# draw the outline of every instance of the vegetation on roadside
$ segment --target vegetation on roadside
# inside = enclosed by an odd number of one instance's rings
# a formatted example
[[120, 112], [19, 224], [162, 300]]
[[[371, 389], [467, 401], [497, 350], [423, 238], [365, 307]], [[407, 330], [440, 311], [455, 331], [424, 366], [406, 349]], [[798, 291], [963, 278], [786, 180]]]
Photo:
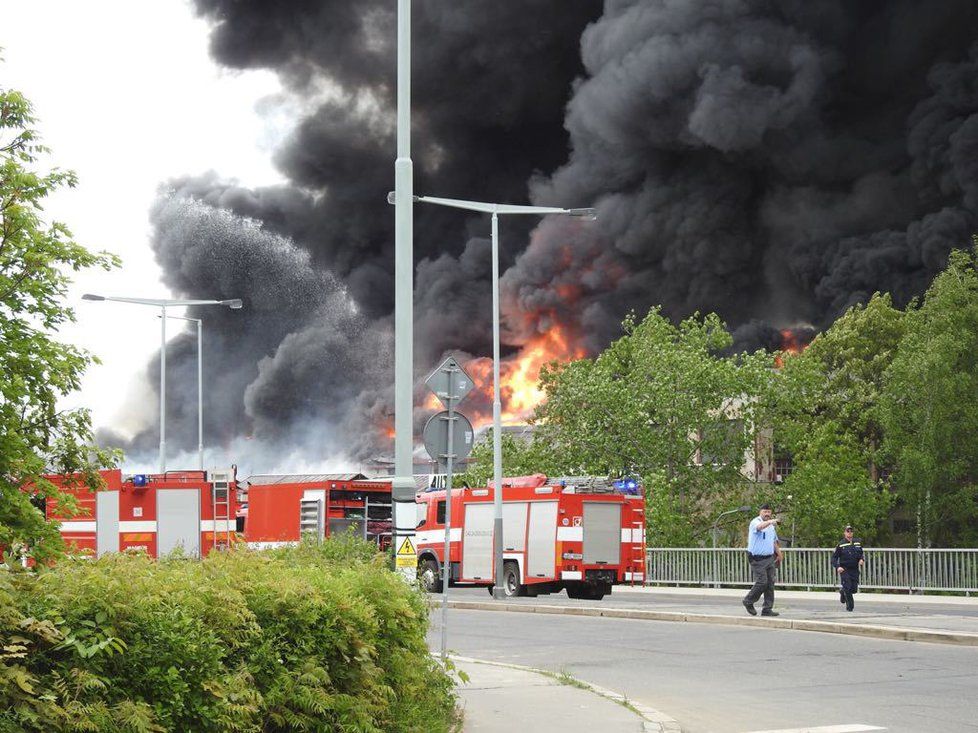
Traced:
[[371, 545], [348, 539], [262, 552], [243, 550], [213, 554], [201, 561], [170, 558], [156, 562], [143, 556], [115, 555], [92, 561], [65, 560], [38, 573], [0, 571], [0, 733], [39, 731], [97, 731], [101, 733], [144, 731], [343, 731], [360, 733], [449, 731], [457, 723], [452, 680], [430, 655], [426, 642], [427, 610], [422, 595], [388, 570]]

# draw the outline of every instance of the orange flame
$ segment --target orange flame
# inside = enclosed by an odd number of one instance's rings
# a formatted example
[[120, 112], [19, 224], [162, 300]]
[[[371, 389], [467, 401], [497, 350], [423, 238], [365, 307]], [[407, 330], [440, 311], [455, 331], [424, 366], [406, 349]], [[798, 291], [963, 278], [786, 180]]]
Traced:
[[[581, 348], [571, 344], [564, 329], [555, 324], [546, 332], [530, 340], [515, 357], [500, 363], [502, 418], [507, 423], [520, 423], [530, 416], [535, 408], [541, 404], [545, 396], [539, 385], [540, 370], [546, 364], [554, 360], [565, 362], [586, 357], [586, 352]], [[483, 396], [485, 403], [492, 403], [492, 360], [486, 356], [468, 361], [464, 366]], [[490, 423], [492, 418], [491, 413], [473, 415], [473, 422], [477, 427]], [[425, 402], [426, 408], [431, 400]]]
[[801, 353], [807, 348], [808, 344], [804, 342], [799, 338], [799, 334], [790, 329], [782, 329], [780, 332], [782, 340], [780, 351], [775, 357], [775, 368], [779, 369], [783, 368], [785, 356], [790, 355], [796, 355]]

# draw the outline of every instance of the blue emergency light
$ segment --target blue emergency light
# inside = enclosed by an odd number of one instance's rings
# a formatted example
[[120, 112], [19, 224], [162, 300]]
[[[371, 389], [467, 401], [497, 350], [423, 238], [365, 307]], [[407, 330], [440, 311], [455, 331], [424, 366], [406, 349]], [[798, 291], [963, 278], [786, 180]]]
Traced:
[[142, 474], [132, 476], [132, 480], [134, 487], [146, 487], [149, 483], [149, 476]]
[[612, 483], [615, 489], [624, 493], [637, 493], [637, 482], [635, 479], [628, 478], [616, 480]]

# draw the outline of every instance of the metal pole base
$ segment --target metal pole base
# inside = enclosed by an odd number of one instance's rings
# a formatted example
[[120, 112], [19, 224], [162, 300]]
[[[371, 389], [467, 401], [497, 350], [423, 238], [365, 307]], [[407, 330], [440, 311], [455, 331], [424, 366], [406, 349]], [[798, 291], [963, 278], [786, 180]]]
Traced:
[[492, 598], [498, 600], [506, 599], [505, 589], [502, 587], [494, 586], [492, 590]]

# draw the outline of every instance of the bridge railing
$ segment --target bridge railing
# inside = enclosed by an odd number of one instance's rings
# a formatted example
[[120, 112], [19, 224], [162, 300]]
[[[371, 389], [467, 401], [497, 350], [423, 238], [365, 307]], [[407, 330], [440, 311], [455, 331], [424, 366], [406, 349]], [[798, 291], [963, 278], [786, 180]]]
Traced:
[[[894, 591], [978, 593], [978, 549], [933, 549], [865, 548], [865, 562], [859, 587]], [[646, 583], [653, 585], [688, 585], [710, 587], [744, 587], [753, 584], [746, 552], [741, 548], [649, 548], [646, 557]], [[778, 571], [778, 586], [810, 589], [838, 587], [838, 578], [831, 565], [832, 548], [786, 548], [784, 561]]]

